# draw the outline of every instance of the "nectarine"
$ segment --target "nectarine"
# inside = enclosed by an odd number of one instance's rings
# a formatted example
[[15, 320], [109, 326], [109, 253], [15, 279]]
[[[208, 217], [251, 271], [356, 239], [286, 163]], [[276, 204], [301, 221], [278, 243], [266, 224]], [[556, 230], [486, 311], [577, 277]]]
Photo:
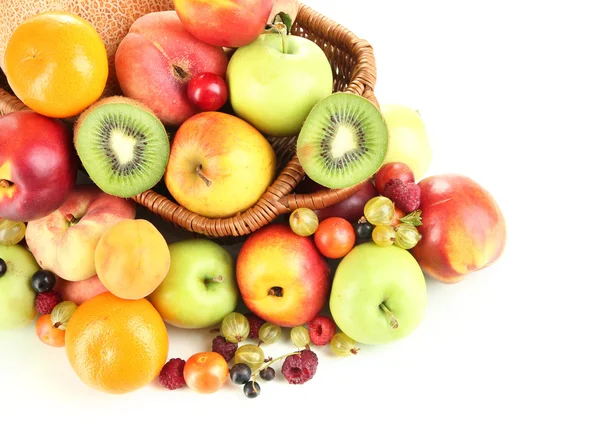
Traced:
[[417, 227], [422, 237], [416, 246], [410, 250], [426, 274], [444, 283], [456, 283], [463, 279], [467, 274], [490, 266], [500, 258], [504, 250], [506, 241], [506, 225], [504, 217], [497, 203], [489, 192], [472, 179], [462, 175], [452, 174], [441, 174], [425, 178], [418, 183], [421, 193], [422, 226]]

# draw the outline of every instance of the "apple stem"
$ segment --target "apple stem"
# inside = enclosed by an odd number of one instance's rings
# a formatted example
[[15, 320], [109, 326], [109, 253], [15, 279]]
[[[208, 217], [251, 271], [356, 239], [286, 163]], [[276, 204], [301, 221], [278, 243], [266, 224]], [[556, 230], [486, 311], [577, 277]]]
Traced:
[[223, 282], [224, 278], [222, 275], [219, 275], [219, 276], [211, 278], [205, 280], [206, 283], [214, 282], [215, 283], [219, 283]]
[[393, 329], [397, 329], [399, 325], [398, 321], [388, 308], [386, 306], [383, 302], [380, 306], [382, 308], [386, 315], [390, 320], [390, 325]]
[[202, 172], [202, 165], [201, 165], [196, 168], [196, 172], [205, 183], [209, 188], [212, 184], [212, 183]]
[[8, 188], [11, 187], [12, 183], [9, 181], [5, 179], [1, 179], [0, 182], [0, 187], [4, 188]]
[[282, 50], [283, 54], [287, 54], [288, 50], [288, 27], [282, 22], [278, 22], [276, 23], [271, 25], [271, 28], [275, 30], [280, 36], [282, 40]]

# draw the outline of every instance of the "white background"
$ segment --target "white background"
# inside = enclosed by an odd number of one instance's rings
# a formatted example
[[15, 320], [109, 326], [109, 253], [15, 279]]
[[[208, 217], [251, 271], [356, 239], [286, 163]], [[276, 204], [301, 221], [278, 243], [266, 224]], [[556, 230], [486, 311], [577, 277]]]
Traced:
[[[200, 395], [187, 390], [168, 392], [154, 385], [124, 396], [105, 395], [85, 387], [71, 371], [63, 349], [49, 348], [38, 341], [32, 327], [0, 334], [0, 428], [14, 424], [15, 429], [76, 429], [156, 425], [173, 429], [291, 429], [378, 429], [382, 430], [599, 429], [599, 339], [598, 212], [597, 148], [599, 143], [599, 29], [592, 1], [394, 1], [306, 0], [308, 4], [371, 42], [376, 54], [378, 73], [376, 94], [381, 103], [403, 103], [419, 110], [428, 129], [434, 157], [429, 173], [456, 172], [470, 176], [494, 194], [507, 219], [509, 236], [505, 255], [494, 265], [451, 287], [428, 280], [428, 309], [422, 325], [407, 339], [387, 346], [363, 347], [358, 356], [346, 359], [333, 358], [326, 349], [319, 349], [321, 361], [316, 377], [304, 386], [291, 386], [280, 380], [264, 384], [259, 399], [247, 400], [233, 384], [215, 395]], [[186, 358], [211, 346], [204, 333], [171, 330], [171, 355]], [[274, 355], [289, 350], [291, 345], [281, 342], [269, 352]]]

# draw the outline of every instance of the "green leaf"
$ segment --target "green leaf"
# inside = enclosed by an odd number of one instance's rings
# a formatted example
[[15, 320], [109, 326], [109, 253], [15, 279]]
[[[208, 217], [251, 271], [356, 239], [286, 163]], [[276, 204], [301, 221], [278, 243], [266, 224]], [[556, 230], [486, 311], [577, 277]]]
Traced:
[[293, 21], [289, 14], [285, 13], [284, 11], [280, 12], [274, 17], [273, 24], [281, 23], [285, 24], [285, 25], [287, 29], [287, 34], [291, 34], [292, 27], [293, 23]]
[[399, 220], [401, 221], [401, 222], [410, 224], [416, 227], [422, 225], [421, 213], [420, 209], [408, 214]]

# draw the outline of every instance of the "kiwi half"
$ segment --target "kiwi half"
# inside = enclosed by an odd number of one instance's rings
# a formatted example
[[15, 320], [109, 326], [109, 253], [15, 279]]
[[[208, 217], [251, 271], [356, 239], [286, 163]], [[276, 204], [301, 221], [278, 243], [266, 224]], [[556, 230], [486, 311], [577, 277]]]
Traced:
[[78, 118], [74, 131], [75, 147], [83, 166], [94, 183], [105, 193], [125, 198], [129, 198], [152, 188], [161, 180], [166, 169], [170, 152], [170, 142], [165, 127], [152, 111], [144, 105], [134, 100], [120, 96], [113, 96], [101, 100], [90, 107]]
[[320, 185], [332, 189], [346, 188], [357, 184], [375, 174], [382, 165], [388, 151], [388, 130], [384, 118], [378, 108], [370, 101], [362, 96], [341, 92], [337, 92], [323, 99], [315, 105], [305, 120], [297, 141], [297, 153], [299, 161], [307, 176]]

